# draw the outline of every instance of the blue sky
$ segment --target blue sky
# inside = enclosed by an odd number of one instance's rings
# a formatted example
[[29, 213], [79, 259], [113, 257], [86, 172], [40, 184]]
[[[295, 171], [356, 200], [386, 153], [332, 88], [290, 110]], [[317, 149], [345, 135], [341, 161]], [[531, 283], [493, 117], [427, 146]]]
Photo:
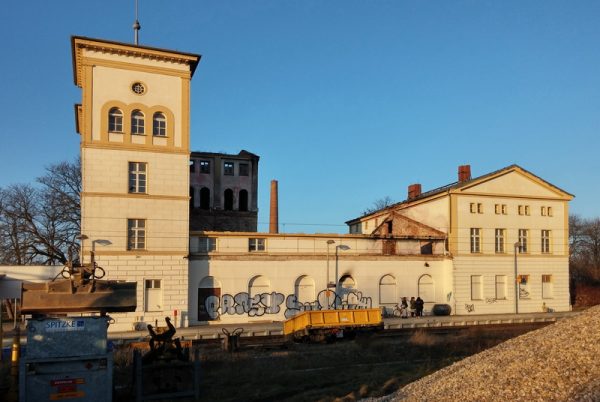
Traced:
[[[202, 54], [202, 60], [192, 81], [192, 150], [237, 153], [242, 148], [260, 155], [259, 230], [267, 230], [270, 179], [279, 179], [281, 229], [287, 232], [346, 232], [343, 222], [357, 216], [378, 198], [406, 199], [408, 184], [421, 183], [425, 191], [457, 180], [457, 165], [470, 164], [474, 177], [516, 163], [576, 196], [570, 211], [586, 217], [599, 217], [600, 123], [600, 1], [508, 1], [260, 0], [254, 1], [140, 0], [140, 44]], [[74, 1], [76, 0], [7, 2], [0, 13], [0, 35], [3, 39], [0, 106], [3, 113], [0, 186], [33, 180], [50, 163], [76, 158], [80, 140], [74, 129], [73, 104], [81, 100], [72, 78], [70, 35], [77, 35], [126, 42], [133, 41], [134, 0]]]

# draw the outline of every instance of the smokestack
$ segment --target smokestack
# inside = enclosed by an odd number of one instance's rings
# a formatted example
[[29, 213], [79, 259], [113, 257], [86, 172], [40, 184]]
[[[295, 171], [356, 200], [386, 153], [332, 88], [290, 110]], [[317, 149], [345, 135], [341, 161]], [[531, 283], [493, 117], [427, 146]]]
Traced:
[[417, 184], [412, 184], [408, 186], [408, 199], [412, 199], [417, 197], [421, 195], [421, 190], [422, 192], [421, 185], [422, 184]]
[[470, 165], [462, 165], [458, 167], [458, 182], [462, 182], [466, 181], [471, 180], [471, 172]]
[[270, 214], [269, 233], [278, 233], [278, 180], [272, 180], [271, 183]]

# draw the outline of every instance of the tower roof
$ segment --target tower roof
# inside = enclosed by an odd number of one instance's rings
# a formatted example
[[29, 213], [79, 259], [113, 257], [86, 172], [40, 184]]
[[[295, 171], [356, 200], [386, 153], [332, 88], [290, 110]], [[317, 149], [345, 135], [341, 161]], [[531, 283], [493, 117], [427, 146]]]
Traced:
[[126, 43], [90, 38], [79, 36], [71, 36], [73, 64], [74, 83], [81, 88], [82, 82], [82, 50], [86, 49], [109, 53], [138, 57], [174, 63], [185, 64], [189, 66], [190, 78], [193, 74], [202, 56], [197, 54], [181, 52], [173, 50], [137, 45]]

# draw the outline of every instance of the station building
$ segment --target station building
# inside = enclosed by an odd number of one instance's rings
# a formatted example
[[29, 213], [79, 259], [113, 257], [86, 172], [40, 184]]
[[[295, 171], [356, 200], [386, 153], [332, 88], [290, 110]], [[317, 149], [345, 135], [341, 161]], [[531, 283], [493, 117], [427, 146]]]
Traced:
[[423, 297], [427, 313], [434, 304], [450, 304], [453, 314], [483, 314], [569, 310], [568, 203], [573, 196], [515, 164], [472, 179], [469, 165], [460, 167], [457, 182], [423, 193], [419, 184], [409, 186], [407, 200], [348, 221], [349, 234], [256, 233], [258, 156], [245, 151], [235, 154], [190, 153], [190, 83], [201, 57], [195, 54], [82, 37], [72, 37], [74, 81], [81, 88], [82, 102], [75, 107], [77, 132], [81, 135], [82, 186], [81, 217], [83, 255], [93, 249], [97, 263], [107, 271], [107, 279], [137, 281], [137, 311], [113, 315], [116, 321], [111, 330], [141, 329], [169, 315], [178, 326], [282, 320], [304, 310], [335, 308], [384, 308], [390, 312], [402, 297]]

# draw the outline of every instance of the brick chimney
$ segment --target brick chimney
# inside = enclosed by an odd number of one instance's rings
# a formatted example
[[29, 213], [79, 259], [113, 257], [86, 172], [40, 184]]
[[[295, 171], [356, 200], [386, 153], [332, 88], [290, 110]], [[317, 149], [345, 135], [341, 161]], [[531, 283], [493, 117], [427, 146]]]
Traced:
[[270, 209], [270, 216], [269, 229], [269, 233], [278, 233], [278, 180], [271, 180]]
[[421, 184], [416, 183], [418, 184], [412, 184], [408, 186], [408, 199], [413, 199], [421, 195], [422, 190], [421, 185]]
[[458, 182], [464, 182], [470, 180], [471, 180], [471, 172], [470, 165], [462, 165], [458, 167]]

